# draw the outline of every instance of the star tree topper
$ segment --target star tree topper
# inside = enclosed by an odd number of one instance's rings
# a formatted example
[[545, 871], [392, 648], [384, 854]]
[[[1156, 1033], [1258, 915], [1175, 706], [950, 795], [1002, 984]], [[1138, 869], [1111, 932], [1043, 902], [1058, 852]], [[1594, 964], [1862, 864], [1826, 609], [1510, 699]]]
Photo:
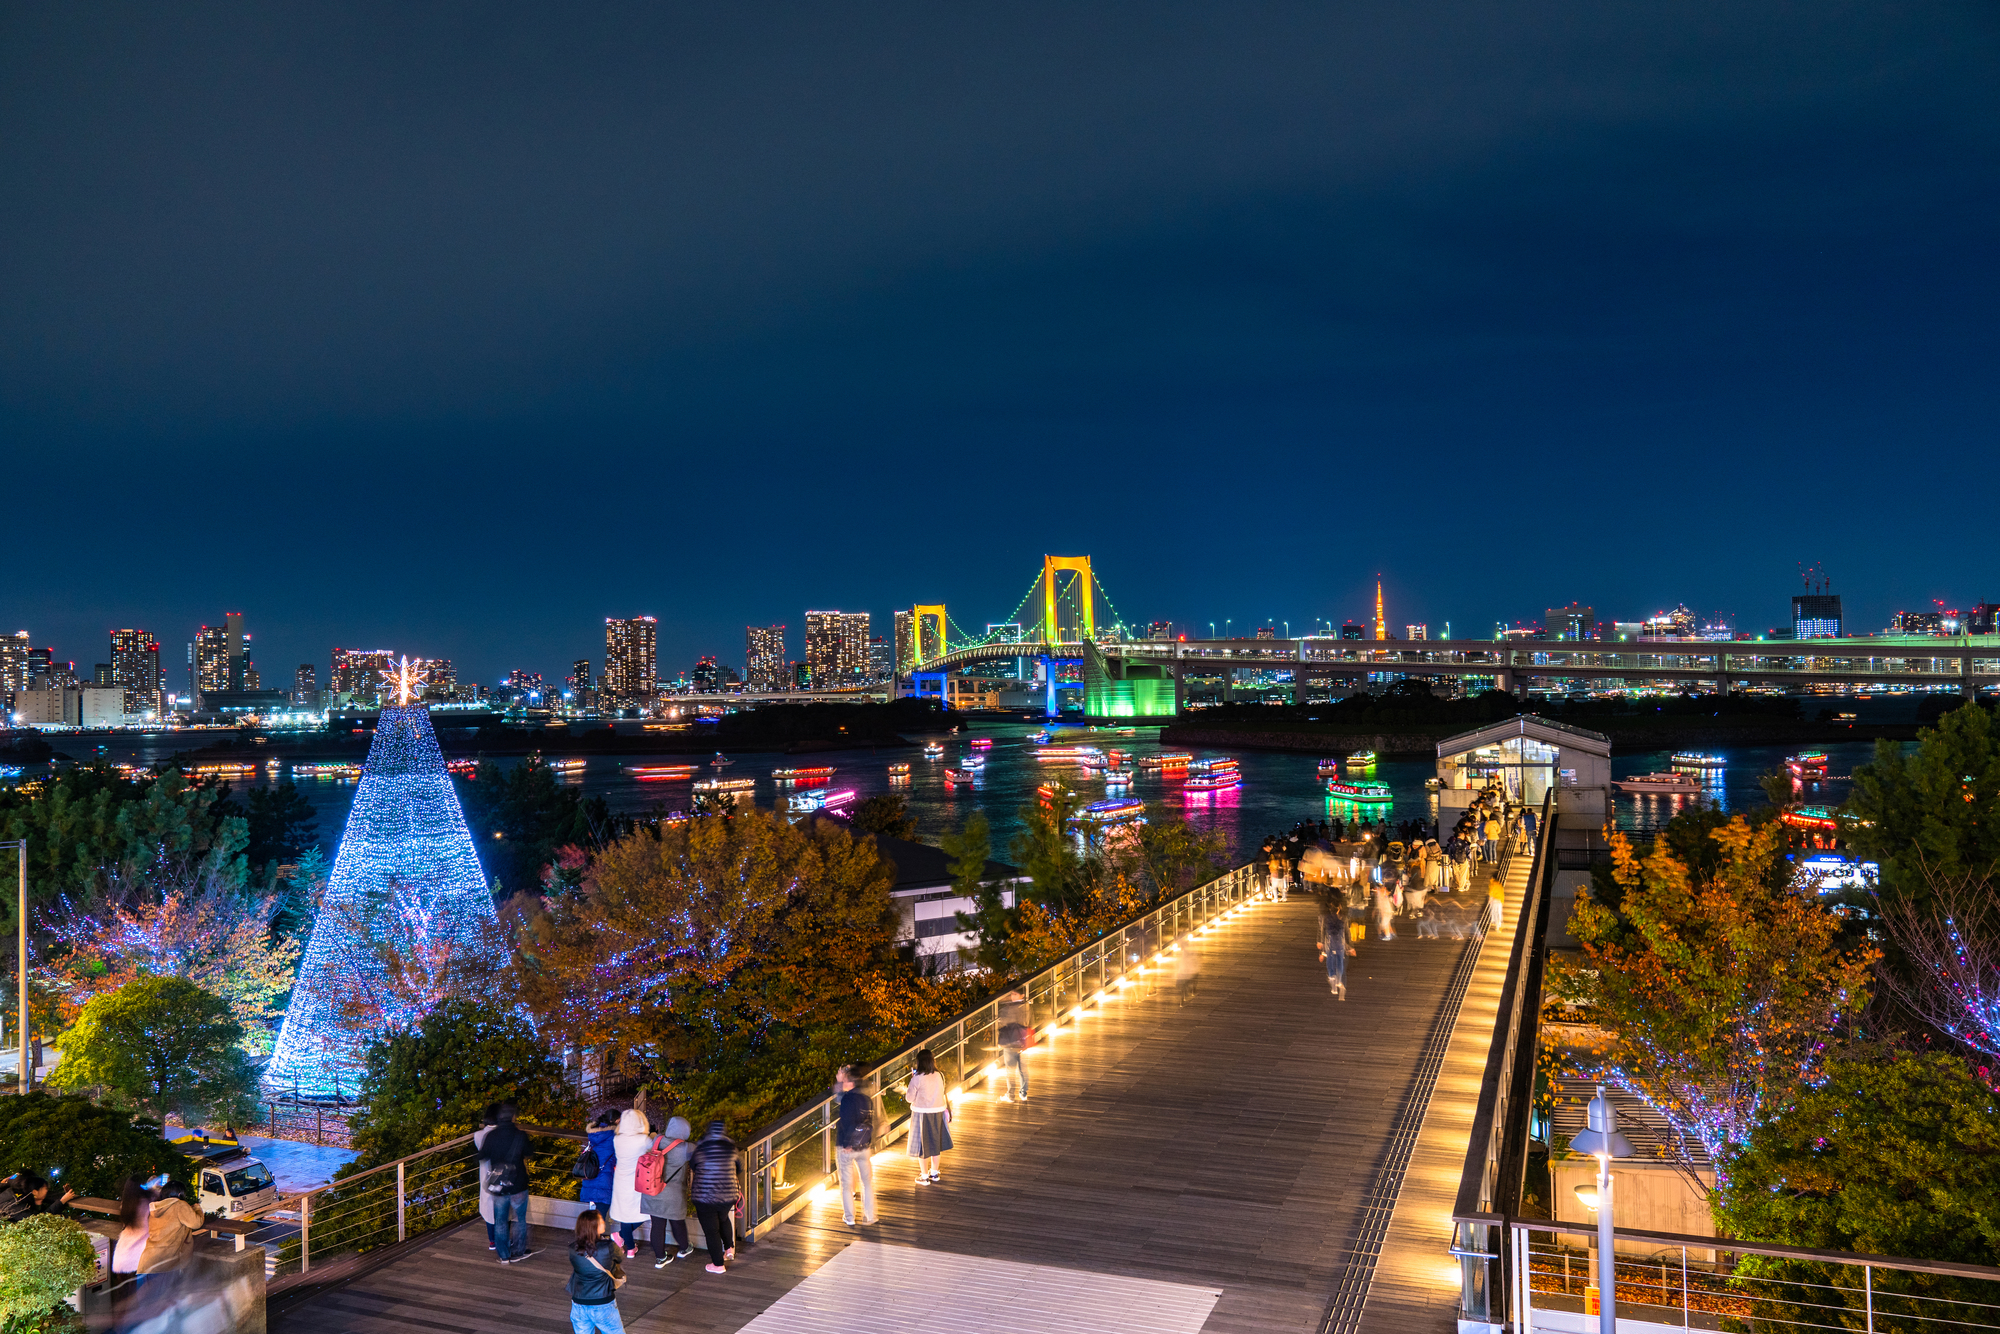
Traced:
[[384, 670], [380, 673], [394, 689], [399, 707], [409, 705], [413, 697], [425, 687], [426, 683], [421, 676], [420, 668], [405, 655], [396, 667]]

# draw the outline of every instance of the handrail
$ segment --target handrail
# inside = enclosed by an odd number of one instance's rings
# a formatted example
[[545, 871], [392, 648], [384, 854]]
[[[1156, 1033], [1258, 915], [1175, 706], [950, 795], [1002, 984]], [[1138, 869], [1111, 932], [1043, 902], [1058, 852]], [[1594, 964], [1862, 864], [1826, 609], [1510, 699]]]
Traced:
[[[1076, 1006], [1094, 971], [1097, 994], [1129, 981], [1128, 974], [1172, 941], [1177, 941], [1215, 916], [1218, 903], [1238, 904], [1258, 893], [1253, 865], [1247, 864], [1157, 904], [1013, 987], [1027, 998], [1031, 1023], [1059, 1019]], [[777, 1225], [806, 1203], [812, 1187], [834, 1176], [832, 1133], [837, 1117], [837, 1100], [830, 1095], [796, 1109], [745, 1143], [739, 1163], [745, 1187], [744, 1232], [753, 1241], [758, 1228]], [[863, 1078], [860, 1089], [877, 1100], [920, 1050], [932, 1049], [950, 1084], [961, 1088], [988, 1070], [989, 1062], [983, 1055], [974, 1064], [966, 1061], [967, 1047], [997, 1025], [998, 996], [977, 1004], [923, 1038], [877, 1063]], [[803, 1151], [818, 1159], [817, 1182], [784, 1180], [789, 1158]], [[901, 1124], [877, 1118], [877, 1144], [892, 1140]], [[1131, 951], [1135, 931], [1146, 944], [1142, 955]]]

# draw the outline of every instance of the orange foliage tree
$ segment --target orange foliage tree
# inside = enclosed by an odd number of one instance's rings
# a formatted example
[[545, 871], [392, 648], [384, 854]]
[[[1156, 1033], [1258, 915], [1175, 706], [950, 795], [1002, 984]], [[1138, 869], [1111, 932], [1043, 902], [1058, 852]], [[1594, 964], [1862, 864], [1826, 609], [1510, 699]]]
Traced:
[[1588, 964], [1557, 965], [1557, 993], [1589, 1008], [1610, 1038], [1596, 1074], [1621, 1085], [1660, 1111], [1673, 1130], [1673, 1149], [1684, 1171], [1703, 1159], [1721, 1169], [1730, 1150], [1745, 1143], [1762, 1107], [1819, 1077], [1827, 1047], [1845, 1020], [1865, 1006], [1875, 949], [1842, 943], [1842, 921], [1809, 885], [1795, 885], [1783, 863], [1789, 834], [1776, 820], [1754, 827], [1739, 817], [1709, 832], [1719, 855], [1691, 866], [1662, 837], [1643, 858], [1624, 835], [1612, 836], [1613, 880], [1622, 894], [1615, 908], [1579, 897], [1570, 924]]

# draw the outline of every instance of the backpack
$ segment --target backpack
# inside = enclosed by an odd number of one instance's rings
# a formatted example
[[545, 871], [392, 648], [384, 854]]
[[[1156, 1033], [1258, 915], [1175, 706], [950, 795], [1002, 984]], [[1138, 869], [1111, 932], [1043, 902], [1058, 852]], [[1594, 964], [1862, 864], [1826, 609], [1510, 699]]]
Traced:
[[667, 1156], [672, 1148], [686, 1142], [678, 1139], [662, 1148], [662, 1136], [655, 1138], [648, 1150], [639, 1157], [635, 1170], [635, 1185], [638, 1192], [644, 1195], [659, 1195], [665, 1187], [665, 1172]]
[[874, 1100], [864, 1095], [863, 1101], [867, 1108], [867, 1113], [859, 1119], [858, 1123], [846, 1138], [855, 1142], [841, 1142], [838, 1147], [850, 1150], [861, 1150], [871, 1148], [874, 1142]]
[[572, 1176], [580, 1180], [589, 1181], [601, 1176], [602, 1168], [600, 1157], [593, 1147], [586, 1145], [578, 1155], [571, 1169]]

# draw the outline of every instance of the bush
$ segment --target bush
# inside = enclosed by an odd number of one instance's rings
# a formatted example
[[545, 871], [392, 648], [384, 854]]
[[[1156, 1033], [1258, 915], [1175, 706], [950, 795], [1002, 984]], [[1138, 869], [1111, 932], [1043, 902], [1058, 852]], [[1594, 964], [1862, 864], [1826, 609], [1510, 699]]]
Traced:
[[126, 1176], [146, 1176], [164, 1169], [185, 1184], [193, 1177], [189, 1161], [160, 1136], [157, 1124], [134, 1120], [124, 1111], [96, 1106], [81, 1096], [53, 1097], [39, 1090], [25, 1097], [0, 1097], [0, 1177], [27, 1169], [81, 1195], [116, 1199]]
[[0, 1329], [33, 1328], [35, 1318], [64, 1305], [75, 1291], [96, 1276], [95, 1249], [82, 1228], [74, 1221], [51, 1215], [36, 1215], [14, 1224], [0, 1225]]

